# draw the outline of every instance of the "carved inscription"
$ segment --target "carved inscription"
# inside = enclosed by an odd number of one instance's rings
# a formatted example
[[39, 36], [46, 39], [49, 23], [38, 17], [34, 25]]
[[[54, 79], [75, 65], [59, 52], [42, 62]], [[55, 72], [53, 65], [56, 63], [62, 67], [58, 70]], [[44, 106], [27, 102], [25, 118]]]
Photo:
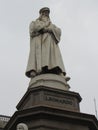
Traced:
[[49, 101], [62, 104], [73, 105], [73, 104], [72, 100], [68, 99], [69, 98], [65, 99], [60, 98], [51, 96], [45, 96], [45, 100], [48, 101]]

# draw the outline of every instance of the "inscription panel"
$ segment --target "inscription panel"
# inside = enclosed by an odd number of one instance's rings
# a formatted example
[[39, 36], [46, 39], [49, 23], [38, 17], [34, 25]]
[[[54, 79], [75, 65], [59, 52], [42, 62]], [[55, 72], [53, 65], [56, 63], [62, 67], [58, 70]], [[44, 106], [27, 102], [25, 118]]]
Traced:
[[69, 92], [57, 91], [51, 91], [47, 89], [48, 90], [41, 89], [43, 90], [39, 89], [38, 91], [32, 91], [22, 104], [19, 109], [24, 109], [36, 106], [46, 106], [53, 107], [61, 109], [74, 111], [78, 112], [80, 111], [79, 106], [79, 101], [77, 97], [78, 96], [76, 96]]
[[64, 99], [51, 96], [46, 96], [45, 99], [47, 101], [49, 101], [62, 104], [66, 104], [73, 105], [73, 104], [72, 100], [68, 99]]
[[63, 94], [62, 95], [60, 94], [46, 92], [44, 94], [44, 102], [48, 105], [61, 108], [65, 109], [65, 108], [69, 110], [72, 110], [79, 111], [78, 103], [75, 97], [67, 96]]

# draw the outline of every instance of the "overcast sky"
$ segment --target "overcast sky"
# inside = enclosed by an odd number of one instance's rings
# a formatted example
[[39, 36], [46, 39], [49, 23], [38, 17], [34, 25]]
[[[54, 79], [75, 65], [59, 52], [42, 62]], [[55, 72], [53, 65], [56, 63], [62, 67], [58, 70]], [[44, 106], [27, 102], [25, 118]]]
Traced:
[[80, 106], [81, 112], [95, 115], [94, 100], [95, 97], [97, 105], [97, 111], [98, 109], [98, 0], [0, 0], [0, 114], [8, 115], [11, 116], [16, 110], [16, 106], [28, 88], [29, 80], [25, 75], [25, 71], [26, 69], [29, 52], [29, 25], [31, 21], [36, 19], [39, 15], [39, 9], [46, 6], [50, 8], [51, 12], [50, 14], [51, 20], [56, 25], [61, 28], [62, 32], [61, 40], [59, 44], [67, 74], [71, 79], [69, 82], [71, 89], [69, 90], [77, 92], [81, 95], [82, 99]]

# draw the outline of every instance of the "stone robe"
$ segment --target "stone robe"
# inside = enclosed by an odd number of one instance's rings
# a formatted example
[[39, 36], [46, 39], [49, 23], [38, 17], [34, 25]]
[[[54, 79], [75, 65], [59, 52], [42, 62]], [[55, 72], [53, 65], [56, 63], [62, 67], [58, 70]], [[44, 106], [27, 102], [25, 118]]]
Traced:
[[[52, 70], [55, 69], [60, 70], [65, 76], [65, 71], [62, 59], [58, 45], [59, 41], [60, 41], [61, 31], [60, 29], [50, 22], [50, 23], [47, 27], [45, 23], [37, 19], [36, 21], [32, 21], [30, 25], [29, 31], [30, 33], [30, 50], [28, 62], [26, 73], [27, 76], [30, 77], [30, 73], [31, 71], [35, 71], [36, 73], [40, 73], [42, 72], [42, 68], [47, 67], [48, 70]], [[48, 29], [52, 31], [46, 31], [42, 33], [41, 32], [42, 28], [43, 29], [45, 28], [50, 28]]]

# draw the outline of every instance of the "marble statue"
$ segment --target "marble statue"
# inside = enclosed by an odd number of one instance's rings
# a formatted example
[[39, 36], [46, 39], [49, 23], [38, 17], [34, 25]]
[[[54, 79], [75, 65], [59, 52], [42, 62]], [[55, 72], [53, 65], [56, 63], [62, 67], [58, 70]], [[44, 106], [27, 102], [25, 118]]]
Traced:
[[15, 130], [28, 130], [28, 126], [27, 125], [23, 123], [19, 123], [17, 126], [17, 129]]
[[65, 76], [66, 74], [64, 66], [61, 55], [60, 50], [58, 45], [60, 41], [61, 33], [61, 32], [60, 28], [59, 28], [51, 22], [49, 15], [50, 13], [50, 9], [47, 7], [43, 7], [45, 8], [40, 9], [39, 14], [40, 14], [39, 18], [34, 21], [33, 20], [30, 24], [29, 30], [30, 34], [30, 50], [28, 62], [26, 72], [26, 76], [30, 78], [37, 76], [35, 75], [50, 73], [54, 74], [61, 75]]

